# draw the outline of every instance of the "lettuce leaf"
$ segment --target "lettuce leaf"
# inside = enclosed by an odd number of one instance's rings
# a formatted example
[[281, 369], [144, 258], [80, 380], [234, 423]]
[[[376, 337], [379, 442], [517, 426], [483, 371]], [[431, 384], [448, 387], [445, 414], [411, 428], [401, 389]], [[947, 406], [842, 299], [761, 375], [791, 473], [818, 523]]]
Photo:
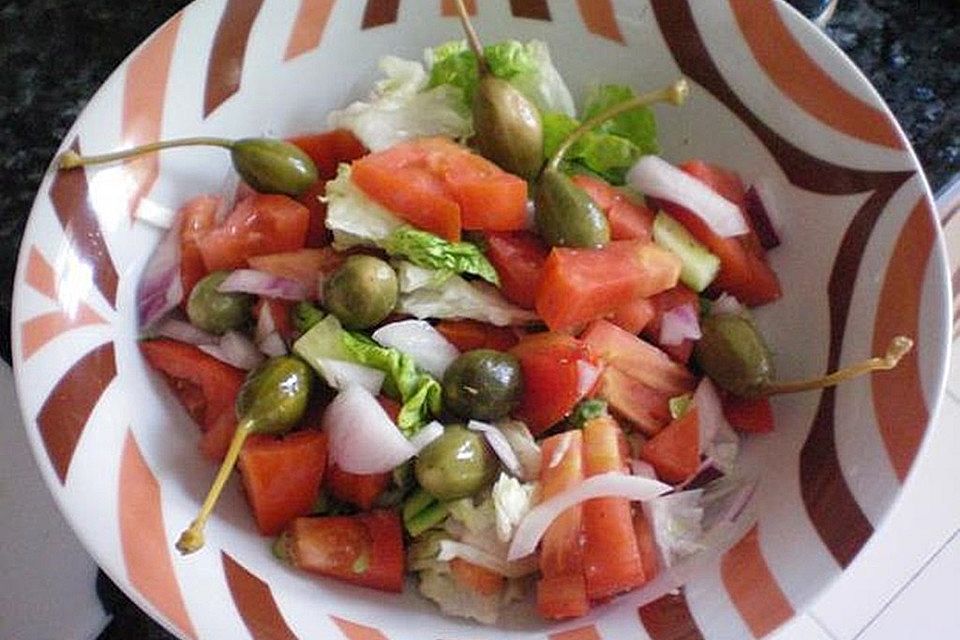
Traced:
[[402, 432], [409, 437], [434, 416], [440, 415], [441, 406], [441, 386], [437, 380], [417, 368], [412, 358], [395, 349], [380, 346], [365, 335], [344, 330], [334, 315], [328, 315], [294, 343], [293, 350], [324, 377], [328, 379], [323, 360], [339, 360], [364, 366], [381, 371], [386, 375], [383, 386], [385, 393], [401, 402], [402, 406], [397, 422]]
[[477, 281], [469, 282], [449, 271], [426, 269], [404, 261], [399, 266], [400, 296], [396, 310], [420, 318], [458, 318], [472, 319], [500, 326], [527, 324], [538, 321], [535, 314], [515, 306], [506, 301], [492, 284]]
[[[596, 130], [626, 139], [636, 146], [643, 155], [658, 154], [660, 149], [657, 139], [656, 121], [653, 111], [649, 106], [631, 110], [601, 124]], [[584, 104], [582, 117], [585, 121], [611, 107], [633, 98], [636, 94], [630, 87], [623, 85], [602, 85], [593, 89], [588, 95]]]
[[420, 267], [475, 275], [499, 287], [499, 277], [495, 269], [478, 247], [470, 242], [460, 242], [452, 243], [426, 231], [419, 230], [409, 226], [403, 226], [393, 231], [391, 235], [379, 244], [390, 256], [403, 258]]
[[422, 63], [385, 55], [378, 65], [387, 78], [377, 82], [367, 101], [357, 101], [343, 109], [331, 112], [328, 117], [329, 127], [349, 129], [368, 148], [374, 151], [385, 149], [403, 140], [420, 137], [443, 136], [458, 139], [468, 139], [473, 133], [471, 112], [464, 101], [463, 93], [454, 86], [446, 84], [427, 89], [428, 77]]
[[[572, 116], [576, 112], [570, 92], [552, 61], [546, 44], [540, 41], [533, 40], [525, 44], [515, 40], [508, 40], [485, 47], [484, 53], [493, 75], [508, 81], [528, 98], [542, 111], [558, 111]], [[425, 55], [430, 72], [428, 87], [452, 86], [460, 90], [465, 106], [471, 104], [479, 78], [476, 66], [476, 57], [464, 41], [453, 41], [427, 51]]]

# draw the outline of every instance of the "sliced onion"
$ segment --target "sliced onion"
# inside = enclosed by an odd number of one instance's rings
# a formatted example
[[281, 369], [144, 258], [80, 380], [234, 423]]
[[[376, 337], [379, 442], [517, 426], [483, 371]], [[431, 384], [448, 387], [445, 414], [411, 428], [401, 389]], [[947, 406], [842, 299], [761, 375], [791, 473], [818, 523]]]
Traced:
[[287, 346], [277, 330], [272, 308], [270, 304], [262, 304], [257, 321], [255, 336], [255, 341], [261, 352], [268, 356], [274, 357], [286, 355], [287, 351]]
[[633, 475], [650, 479], [657, 479], [656, 471], [652, 465], [645, 461], [637, 459], [631, 459], [629, 462], [630, 468]]
[[550, 469], [554, 468], [559, 465], [572, 443], [572, 433], [568, 431], [563, 434], [561, 441], [555, 450], [548, 464], [547, 468]]
[[453, 345], [438, 331], [426, 321], [413, 319], [409, 319], [384, 325], [372, 333], [372, 339], [386, 347], [394, 348], [411, 357], [419, 367], [439, 379], [450, 365], [460, 354], [459, 350]]
[[278, 277], [261, 271], [250, 269], [239, 269], [232, 272], [218, 287], [218, 291], [226, 293], [230, 292], [247, 293], [260, 296], [295, 301], [305, 300], [308, 296], [307, 288], [301, 283], [290, 279]]
[[158, 323], [155, 329], [155, 333], [157, 336], [170, 338], [185, 343], [195, 345], [212, 345], [217, 344], [218, 340], [217, 336], [202, 330], [186, 321], [171, 317], [167, 317]]
[[258, 347], [262, 353], [270, 357], [278, 357], [288, 354], [287, 346], [283, 339], [275, 330], [258, 343]]
[[448, 561], [457, 558], [463, 559], [472, 564], [483, 567], [493, 572], [508, 578], [520, 578], [536, 572], [539, 568], [538, 558], [534, 555], [514, 561], [508, 561], [488, 552], [463, 543], [451, 540], [441, 540], [437, 560]]
[[376, 395], [380, 390], [385, 379], [385, 375], [382, 371], [351, 362], [324, 358], [320, 358], [316, 362], [326, 382], [333, 388], [342, 390], [351, 385], [359, 385], [371, 394]]
[[505, 436], [520, 462], [523, 474], [519, 476], [521, 480], [528, 481], [536, 480], [539, 476], [542, 462], [542, 455], [540, 447], [536, 442], [526, 425], [522, 421], [508, 420], [502, 422], [497, 425], [500, 431]]
[[350, 473], [361, 474], [386, 473], [417, 454], [417, 450], [403, 435], [373, 395], [361, 386], [352, 383], [341, 391], [327, 407], [323, 416], [322, 425], [329, 438], [330, 458], [339, 468]]
[[223, 362], [240, 369], [251, 370], [263, 361], [263, 355], [252, 341], [241, 333], [234, 331], [229, 331], [220, 338], [219, 344], [213, 345], [199, 345], [201, 350]]
[[593, 390], [602, 372], [602, 368], [583, 360], [578, 360], [576, 364], [577, 372], [577, 392], [580, 397], [585, 397]]
[[442, 424], [434, 420], [421, 428], [416, 434], [409, 438], [409, 442], [419, 452], [443, 434], [444, 428]]
[[739, 207], [722, 196], [704, 183], [655, 155], [645, 155], [631, 168], [627, 176], [627, 181], [630, 187], [647, 195], [677, 204], [689, 210], [707, 224], [713, 232], [722, 237], [731, 237], [748, 233], [750, 229]]
[[746, 191], [744, 202], [744, 208], [750, 220], [752, 226], [763, 248], [768, 250], [778, 247], [781, 242], [774, 223], [774, 217], [771, 197], [768, 190], [761, 184], [755, 184]]
[[552, 522], [566, 509], [590, 499], [602, 497], [620, 497], [633, 501], [649, 500], [672, 490], [670, 486], [658, 481], [617, 472], [609, 472], [587, 478], [581, 483], [540, 503], [531, 510], [520, 523], [516, 531], [508, 553], [507, 560], [511, 561], [527, 556], [532, 553]]
[[474, 420], [470, 420], [467, 425], [468, 429], [482, 433], [486, 440], [508, 472], [515, 477], [519, 477], [523, 472], [519, 459], [502, 432], [496, 427], [490, 424]]
[[670, 567], [678, 560], [702, 550], [704, 509], [701, 505], [703, 490], [676, 492], [647, 501], [643, 505], [643, 511], [649, 523], [663, 567]]
[[661, 345], [679, 345], [686, 339], [699, 340], [702, 336], [698, 315], [692, 303], [687, 303], [671, 309], [663, 314], [659, 339]]
[[742, 312], [746, 309], [735, 296], [724, 292], [710, 305], [710, 315], [735, 315]]
[[137, 303], [138, 319], [141, 329], [149, 328], [169, 312], [180, 304], [184, 296], [180, 268], [180, 243], [182, 216], [178, 215], [151, 256], [140, 279], [137, 292]]
[[698, 410], [698, 418], [701, 453], [708, 458], [722, 471], [728, 473], [732, 470], [739, 446], [739, 438], [727, 421], [723, 413], [721, 401], [714, 385], [708, 378], [704, 377], [694, 392], [693, 401]]

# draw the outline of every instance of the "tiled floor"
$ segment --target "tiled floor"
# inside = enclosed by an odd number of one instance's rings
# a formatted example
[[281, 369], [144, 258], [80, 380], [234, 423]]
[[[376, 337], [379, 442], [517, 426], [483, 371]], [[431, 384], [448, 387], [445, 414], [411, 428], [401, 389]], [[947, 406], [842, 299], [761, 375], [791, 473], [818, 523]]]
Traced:
[[[904, 487], [903, 495], [882, 527], [844, 574], [809, 610], [775, 635], [775, 640], [915, 640], [960, 638], [960, 519], [960, 478], [956, 472], [960, 461], [960, 356], [959, 340], [954, 343], [954, 359], [947, 385], [947, 394], [925, 452]], [[951, 271], [956, 270], [960, 261], [960, 189], [960, 184], [942, 200], [944, 220], [953, 208], [956, 212], [947, 225], [946, 235], [951, 256]]]

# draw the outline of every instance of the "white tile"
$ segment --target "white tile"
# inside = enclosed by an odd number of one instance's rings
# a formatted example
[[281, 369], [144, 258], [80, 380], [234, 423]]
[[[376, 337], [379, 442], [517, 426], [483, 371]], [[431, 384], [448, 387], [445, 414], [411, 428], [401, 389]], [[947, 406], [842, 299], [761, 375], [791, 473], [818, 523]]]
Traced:
[[809, 613], [839, 640], [852, 640], [911, 577], [943, 544], [960, 526], [960, 500], [944, 498], [955, 495], [959, 485], [956, 475], [956, 461], [960, 456], [960, 403], [949, 397], [945, 397], [937, 425], [920, 452], [920, 457], [906, 483], [899, 502], [857, 558], [831, 588], [814, 603]]
[[789, 622], [779, 629], [772, 635], [767, 638], [767, 640], [832, 640], [830, 636], [811, 618], [805, 614], [799, 614]]
[[863, 632], [858, 640], [898, 640], [902, 638], [960, 638], [960, 609], [957, 605], [957, 577], [960, 573], [960, 536], [955, 536], [951, 542], [936, 555], [930, 563]]

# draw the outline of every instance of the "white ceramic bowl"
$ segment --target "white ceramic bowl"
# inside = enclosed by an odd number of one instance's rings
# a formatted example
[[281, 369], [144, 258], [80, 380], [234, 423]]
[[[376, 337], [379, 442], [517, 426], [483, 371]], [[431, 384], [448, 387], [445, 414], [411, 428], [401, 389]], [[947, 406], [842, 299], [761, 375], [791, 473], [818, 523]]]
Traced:
[[[14, 361], [22, 409], [39, 465], [64, 514], [100, 565], [148, 612], [182, 638], [544, 638], [733, 638], [763, 636], [800, 610], [847, 566], [883, 520], [918, 454], [942, 389], [948, 345], [948, 283], [945, 256], [928, 187], [905, 137], [874, 90], [843, 54], [793, 10], [772, 0], [697, 2], [690, 0], [516, 0], [480, 3], [477, 25], [487, 42], [508, 37], [545, 39], [575, 94], [598, 82], [627, 82], [639, 89], [659, 86], [684, 73], [694, 87], [687, 107], [659, 112], [660, 137], [667, 160], [699, 157], [735, 168], [749, 179], [761, 179], [779, 204], [785, 242], [770, 257], [783, 282], [784, 298], [757, 314], [784, 377], [800, 376], [882, 351], [893, 334], [913, 335], [918, 347], [895, 372], [857, 380], [833, 391], [776, 399], [777, 432], [746, 442], [743, 460], [763, 473], [754, 501], [758, 521], [731, 549], [707, 555], [681, 591], [639, 608], [640, 594], [624, 596], [573, 622], [548, 626], [532, 616], [496, 630], [445, 617], [411, 590], [401, 596], [372, 592], [297, 573], [276, 562], [255, 530], [237, 486], [228, 491], [208, 529], [208, 549], [185, 559], [172, 552], [177, 534], [194, 513], [215, 470], [196, 453], [196, 430], [165, 388], [149, 373], [136, 347], [135, 290], [140, 273], [160, 233], [142, 220], [201, 192], [218, 190], [228, 169], [228, 157], [217, 151], [174, 152], [107, 168], [48, 175], [40, 188], [22, 245], [14, 298]], [[157, 31], [120, 66], [85, 109], [62, 145], [96, 153], [156, 139], [193, 135], [284, 135], [324, 129], [326, 113], [365, 92], [384, 53], [418, 58], [426, 47], [461, 36], [451, 3], [386, 0], [198, 0]]]

